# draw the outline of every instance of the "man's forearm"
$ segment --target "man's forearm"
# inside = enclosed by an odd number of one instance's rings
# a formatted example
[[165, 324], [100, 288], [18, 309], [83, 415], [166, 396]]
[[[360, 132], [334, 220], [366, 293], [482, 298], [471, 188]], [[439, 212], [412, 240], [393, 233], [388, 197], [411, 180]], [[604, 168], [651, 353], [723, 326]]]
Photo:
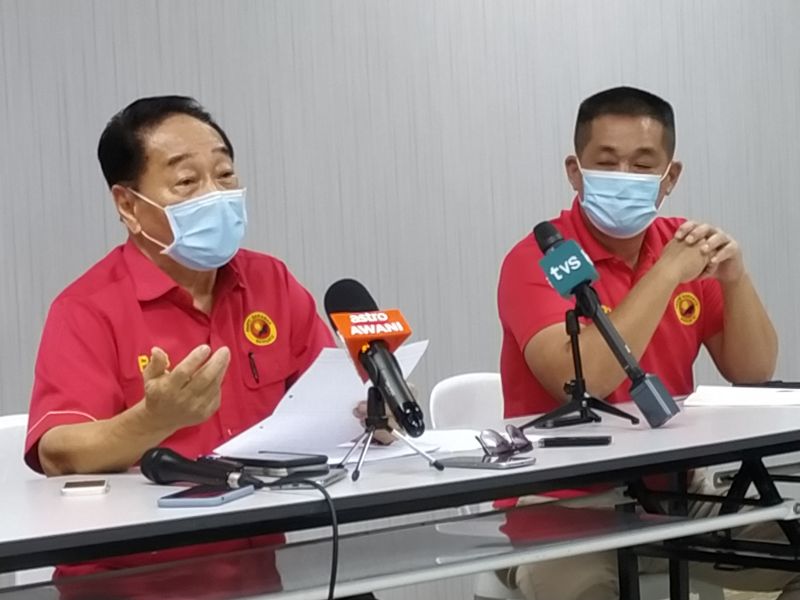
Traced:
[[159, 444], [175, 431], [160, 424], [147, 410], [144, 402], [140, 402], [126, 411], [109, 419], [91, 422], [58, 426], [45, 433], [39, 443], [38, 454], [43, 471], [50, 476], [74, 473], [94, 473], [123, 471], [135, 464], [146, 450]]
[[[665, 270], [655, 266], [634, 286], [629, 294], [608, 316], [637, 360], [641, 359], [655, 332], [662, 318], [678, 282], [676, 278]], [[592, 394], [602, 398], [614, 391], [627, 376], [606, 343], [596, 325], [592, 324], [581, 333], [581, 352], [593, 358], [586, 363], [585, 372], [587, 388]]]
[[734, 383], [759, 383], [770, 379], [773, 375], [777, 361], [778, 341], [774, 327], [748, 275], [744, 274], [736, 282], [722, 283], [724, 302], [724, 326], [721, 334], [721, 344], [719, 352], [714, 357], [720, 371], [725, 378]]
[[[610, 320], [628, 345], [631, 352], [638, 360], [643, 354], [661, 320], [678, 282], [677, 276], [665, 266], [657, 264], [634, 286], [624, 300], [609, 315]], [[626, 375], [606, 343], [596, 325], [592, 324], [581, 329], [580, 344], [587, 389], [591, 394], [601, 398], [606, 397], [625, 379]], [[562, 341], [556, 351], [542, 352], [539, 356], [541, 363], [532, 362], [532, 357], [525, 356], [529, 365], [535, 364], [534, 373], [554, 397], [563, 397], [562, 387], [565, 382], [574, 378], [573, 366], [569, 341], [564, 339], [563, 327], [558, 326], [561, 333], [555, 340]], [[530, 343], [526, 353], [535, 351]], [[538, 344], [551, 340], [536, 340]]]

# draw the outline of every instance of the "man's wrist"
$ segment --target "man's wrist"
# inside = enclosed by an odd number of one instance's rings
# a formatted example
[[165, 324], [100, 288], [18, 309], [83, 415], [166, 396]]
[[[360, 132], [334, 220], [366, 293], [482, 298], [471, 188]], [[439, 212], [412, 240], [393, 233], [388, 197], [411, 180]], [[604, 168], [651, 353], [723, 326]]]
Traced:
[[144, 432], [152, 434], [162, 434], [164, 438], [168, 437], [181, 428], [180, 425], [173, 424], [166, 422], [163, 416], [149, 408], [146, 398], [133, 407], [136, 409], [134, 416], [139, 428]]
[[662, 259], [657, 261], [651, 270], [651, 273], [660, 281], [666, 282], [670, 287], [670, 291], [674, 290], [681, 282], [680, 272], [674, 262]]
[[724, 294], [733, 293], [743, 285], [749, 283], [750, 279], [746, 271], [744, 268], [737, 277], [730, 279], [719, 280]]

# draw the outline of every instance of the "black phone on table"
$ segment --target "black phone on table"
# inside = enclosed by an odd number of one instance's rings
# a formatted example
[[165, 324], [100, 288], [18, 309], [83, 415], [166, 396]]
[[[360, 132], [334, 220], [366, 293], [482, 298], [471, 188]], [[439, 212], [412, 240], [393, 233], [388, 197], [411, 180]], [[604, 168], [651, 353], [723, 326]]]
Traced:
[[243, 465], [247, 472], [254, 475], [274, 477], [283, 477], [295, 472], [318, 473], [324, 473], [328, 472], [327, 456], [316, 454], [307, 454], [265, 451], [259, 451], [255, 453], [250, 453], [237, 456], [210, 457], [210, 460], [220, 460], [231, 461]]
[[297, 489], [304, 488], [309, 489], [314, 488], [306, 482], [313, 481], [322, 486], [327, 487], [345, 478], [348, 472], [346, 468], [342, 467], [333, 467], [326, 473], [309, 473], [300, 471], [294, 472], [271, 483], [267, 484], [270, 489]]
[[560, 436], [544, 437], [537, 441], [536, 445], [541, 448], [566, 447], [597, 446], [606, 445], [610, 445], [612, 440], [611, 435], [600, 435], [596, 436]]

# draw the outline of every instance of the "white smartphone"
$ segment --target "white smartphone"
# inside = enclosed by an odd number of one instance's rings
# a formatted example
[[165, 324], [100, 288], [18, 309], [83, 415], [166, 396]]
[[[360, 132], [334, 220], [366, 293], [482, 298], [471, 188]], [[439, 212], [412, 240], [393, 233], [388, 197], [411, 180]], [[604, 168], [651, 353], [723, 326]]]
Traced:
[[510, 469], [533, 465], [536, 461], [535, 457], [528, 455], [511, 455], [507, 456], [455, 456], [442, 458], [437, 461], [445, 467], [502, 470]]
[[235, 489], [217, 486], [197, 485], [162, 497], [158, 499], [158, 506], [166, 508], [177, 507], [193, 507], [216, 506], [250, 495], [255, 491], [253, 486], [250, 485]]
[[61, 489], [61, 494], [67, 496], [79, 496], [104, 494], [109, 491], [110, 485], [108, 479], [92, 479], [90, 480], [73, 480], [65, 482]]

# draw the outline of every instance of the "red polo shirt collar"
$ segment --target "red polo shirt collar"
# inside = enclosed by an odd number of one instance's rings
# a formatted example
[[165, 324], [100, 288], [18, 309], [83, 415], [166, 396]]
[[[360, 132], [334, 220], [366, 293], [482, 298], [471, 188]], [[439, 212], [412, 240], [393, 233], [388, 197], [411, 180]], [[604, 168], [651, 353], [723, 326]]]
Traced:
[[[602, 245], [593, 234], [586, 223], [586, 218], [579, 198], [576, 194], [571, 210], [566, 214], [575, 232], [579, 244], [595, 263], [608, 260], [619, 260], [619, 258]], [[660, 251], [660, 247], [657, 234], [651, 225], [646, 230], [641, 247], [637, 270], [650, 267], [658, 258]]]
[[[123, 247], [123, 255], [126, 266], [132, 278], [137, 299], [141, 301], [151, 301], [162, 297], [178, 289], [179, 285], [142, 252], [130, 238]], [[229, 263], [218, 269], [217, 282], [218, 289], [232, 289], [235, 285], [246, 287], [242, 276], [237, 254]]]

